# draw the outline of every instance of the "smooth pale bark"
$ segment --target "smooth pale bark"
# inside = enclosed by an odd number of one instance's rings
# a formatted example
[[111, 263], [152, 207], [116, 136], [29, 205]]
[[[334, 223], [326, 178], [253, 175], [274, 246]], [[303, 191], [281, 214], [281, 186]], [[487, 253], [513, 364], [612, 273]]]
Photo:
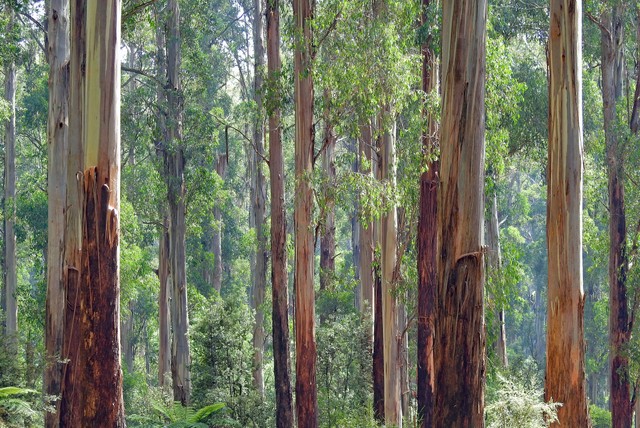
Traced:
[[629, 375], [629, 361], [625, 349], [631, 337], [629, 322], [627, 291], [627, 276], [628, 266], [624, 185], [624, 158], [616, 130], [616, 105], [622, 92], [621, 76], [618, 71], [618, 62], [622, 50], [621, 37], [623, 30], [622, 21], [618, 8], [614, 6], [613, 10], [604, 11], [601, 16], [601, 58], [603, 113], [608, 179], [609, 211], [609, 289], [610, 393], [610, 406], [612, 414], [612, 423], [614, 427], [631, 428], [633, 411], [631, 403]]
[[[435, 295], [437, 280], [437, 196], [439, 163], [433, 158], [436, 154], [438, 128], [433, 116], [424, 106], [423, 115], [427, 122], [427, 126], [422, 136], [423, 153], [427, 156], [427, 170], [421, 174], [420, 191], [419, 214], [417, 237], [418, 304], [417, 339], [417, 416], [421, 428], [430, 428], [433, 423], [434, 399], [434, 335]], [[430, 34], [422, 47], [422, 89], [425, 94], [430, 94], [437, 86], [437, 64], [434, 54], [431, 50], [432, 37]], [[427, 23], [427, 11], [431, 4], [431, 0], [423, 0], [422, 25]]]
[[254, 46], [254, 99], [258, 112], [254, 126], [253, 136], [254, 152], [254, 181], [255, 197], [252, 202], [257, 245], [255, 257], [256, 261], [255, 280], [253, 288], [253, 301], [255, 312], [255, 320], [253, 334], [253, 346], [254, 350], [253, 363], [253, 385], [262, 397], [264, 397], [264, 384], [263, 367], [265, 334], [264, 329], [264, 311], [263, 307], [265, 296], [268, 255], [267, 250], [267, 238], [265, 234], [266, 210], [266, 194], [265, 179], [263, 169], [264, 142], [263, 103], [262, 93], [263, 89], [264, 47], [263, 38], [263, 11], [262, 0], [254, 0], [253, 38]]
[[484, 216], [483, 190], [484, 182], [484, 112], [487, 4], [486, 0], [443, 2], [442, 55], [442, 104], [440, 182], [438, 192], [438, 281], [436, 293], [436, 333], [434, 363], [436, 376], [434, 426], [467, 427], [484, 427], [485, 336], [483, 299], [484, 286], [483, 220]]
[[[387, 425], [402, 426], [401, 391], [400, 382], [400, 341], [398, 318], [398, 310], [396, 298], [396, 279], [395, 275], [397, 255], [397, 212], [395, 205], [381, 217], [381, 266], [384, 360], [385, 421]], [[394, 191], [396, 181], [395, 150], [395, 121], [394, 119], [390, 130], [383, 131], [380, 159], [380, 179], [388, 183]], [[389, 107], [384, 109], [385, 121], [392, 120]]]
[[336, 178], [335, 157], [335, 153], [336, 135], [334, 131], [330, 116], [330, 91], [325, 89], [324, 94], [324, 99], [325, 105], [323, 114], [324, 126], [325, 126], [322, 159], [322, 163], [325, 181], [324, 218], [321, 219], [322, 223], [320, 242], [320, 290], [327, 290], [331, 285], [335, 276], [335, 214], [334, 187]]
[[583, 154], [582, 125], [582, 26], [582, 2], [578, 0], [552, 0], [548, 58], [549, 66], [549, 129], [547, 191], [548, 291], [547, 340], [545, 389], [545, 399], [563, 403], [558, 410], [559, 423], [551, 425], [561, 427], [590, 427], [587, 405], [584, 358], [584, 329], [583, 322], [584, 296], [582, 280], [582, 168]]
[[[4, 68], [5, 84], [4, 93], [5, 99], [9, 105], [9, 117], [4, 126], [4, 224], [4, 252], [5, 318], [5, 333], [12, 338], [17, 333], [18, 311], [17, 301], [16, 250], [15, 220], [16, 214], [16, 203], [15, 199], [16, 193], [15, 148], [16, 138], [16, 66], [13, 56], [5, 62]], [[12, 7], [6, 7], [8, 22], [6, 29], [8, 34], [15, 30], [15, 13]]]
[[190, 368], [191, 363], [188, 330], [189, 325], [188, 316], [186, 269], [186, 191], [184, 173], [185, 164], [182, 125], [184, 110], [182, 89], [180, 76], [181, 58], [180, 13], [178, 0], [168, 0], [167, 5], [167, 31], [166, 35], [167, 57], [167, 95], [169, 115], [167, 119], [167, 139], [164, 149], [164, 163], [169, 211], [169, 232], [172, 287], [171, 306], [172, 342], [171, 365], [174, 399], [185, 405], [189, 405], [191, 389]]
[[[501, 273], [502, 262], [500, 242], [497, 195], [494, 189], [491, 195], [485, 195], [489, 200], [490, 211], [487, 226], [487, 237], [486, 241], [487, 251], [487, 268], [489, 277], [494, 279], [494, 283], [498, 283]], [[496, 309], [496, 316], [495, 325], [497, 336], [495, 347], [496, 352], [500, 364], [504, 367], [508, 367], [508, 361], [506, 351], [506, 332], [503, 307], [500, 302]]]
[[294, 426], [293, 404], [291, 385], [289, 342], [288, 302], [288, 282], [286, 253], [286, 216], [285, 209], [284, 160], [281, 136], [281, 121], [279, 85], [273, 84], [279, 80], [281, 69], [280, 44], [279, 0], [267, 0], [266, 18], [267, 34], [267, 49], [268, 71], [271, 86], [276, 88], [273, 107], [268, 109], [269, 119], [269, 144], [271, 203], [271, 240], [272, 318], [276, 412], [276, 427], [281, 428], [289, 428]]
[[316, 376], [316, 362], [317, 358], [315, 334], [314, 258], [314, 236], [312, 228], [313, 192], [312, 187], [314, 134], [313, 113], [313, 104], [312, 35], [311, 22], [316, 0], [293, 0], [293, 13], [296, 31], [299, 38], [294, 54], [295, 114], [295, 183], [296, 187], [294, 206], [295, 250], [295, 276], [294, 280], [295, 294], [296, 376], [296, 408], [299, 427], [314, 428], [318, 426]]
[[[64, 278], [64, 262], [67, 177], [67, 141], [69, 126], [69, 58], [70, 54], [69, 21], [69, 0], [51, 0], [48, 16], [48, 56], [50, 68], [49, 79], [49, 106], [47, 131], [48, 153], [48, 235], [47, 258], [47, 288], [45, 334], [46, 360], [44, 378], [44, 390], [46, 395], [59, 397], [61, 390], [62, 376], [64, 365], [63, 360], [64, 326], [66, 302], [66, 292]], [[55, 404], [57, 413], [45, 412], [45, 427], [59, 427], [59, 400]]]
[[[86, 17], [86, 62], [79, 65], [86, 70], [86, 101], [84, 105], [84, 123], [82, 140], [84, 144], [83, 201], [81, 214], [82, 238], [78, 287], [69, 293], [69, 301], [73, 302], [68, 311], [73, 318], [65, 333], [69, 336], [68, 361], [63, 388], [63, 399], [60, 413], [62, 426], [125, 426], [120, 358], [119, 305], [119, 231], [120, 177], [120, 23], [121, 3], [117, 0], [86, 3], [86, 15], [78, 8], [71, 8], [72, 22]], [[71, 60], [77, 60], [73, 54]]]

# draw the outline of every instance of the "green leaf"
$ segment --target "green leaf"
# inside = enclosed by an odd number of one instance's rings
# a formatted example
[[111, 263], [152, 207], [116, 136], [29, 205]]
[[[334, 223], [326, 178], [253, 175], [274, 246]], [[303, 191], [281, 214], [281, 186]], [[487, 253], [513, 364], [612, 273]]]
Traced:
[[205, 419], [212, 414], [219, 411], [227, 405], [224, 403], [215, 403], [204, 407], [199, 410], [188, 420], [193, 423], [199, 422]]

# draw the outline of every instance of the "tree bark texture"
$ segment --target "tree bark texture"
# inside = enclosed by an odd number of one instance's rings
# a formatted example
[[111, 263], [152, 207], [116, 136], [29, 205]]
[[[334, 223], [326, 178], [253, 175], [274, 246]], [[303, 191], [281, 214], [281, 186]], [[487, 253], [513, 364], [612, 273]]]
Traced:
[[[437, 148], [437, 125], [432, 114], [424, 106], [423, 113], [428, 125], [422, 136], [422, 147], [427, 160], [427, 170], [421, 174], [418, 229], [417, 234], [418, 303], [417, 354], [417, 416], [421, 428], [430, 428], [433, 424], [434, 400], [434, 336], [435, 294], [437, 282], [437, 215], [438, 161], [434, 158]], [[422, 47], [422, 89], [425, 94], [431, 93], [437, 86], [437, 64], [434, 53], [429, 49], [433, 39], [430, 34]], [[431, 4], [431, 0], [422, 0], [423, 10], [422, 25], [427, 25], [427, 11]]]
[[[16, 267], [16, 238], [15, 229], [16, 207], [16, 181], [15, 158], [16, 128], [16, 66], [12, 53], [11, 58], [7, 60], [4, 66], [5, 86], [4, 96], [9, 106], [9, 117], [4, 126], [4, 208], [4, 228], [5, 257], [4, 262], [5, 308], [5, 333], [14, 341], [18, 326], [17, 284]], [[16, 17], [13, 7], [7, 6], [8, 21], [6, 29], [8, 34], [14, 31]]]
[[296, 345], [296, 408], [299, 427], [315, 428], [318, 424], [317, 409], [316, 368], [317, 357], [315, 336], [314, 257], [314, 236], [311, 223], [312, 219], [313, 199], [311, 182], [313, 171], [314, 139], [313, 108], [312, 35], [311, 22], [314, 10], [315, 0], [293, 0], [293, 10], [296, 32], [299, 38], [294, 54], [295, 112], [295, 178], [296, 188], [294, 206], [295, 238], [295, 323]]
[[281, 128], [280, 95], [278, 82], [281, 71], [280, 42], [280, 0], [267, 0], [266, 16], [268, 75], [272, 81], [270, 86], [276, 88], [273, 107], [269, 109], [269, 144], [271, 203], [271, 251], [272, 267], [271, 271], [272, 287], [272, 319], [275, 387], [276, 401], [276, 427], [281, 428], [294, 427], [289, 344], [288, 299], [288, 282], [286, 252], [286, 221], [285, 206], [284, 161], [281, 137]]
[[[47, 257], [47, 287], [45, 340], [46, 352], [44, 382], [45, 395], [59, 396], [61, 391], [64, 348], [64, 326], [66, 303], [66, 292], [64, 278], [64, 258], [66, 217], [67, 169], [67, 142], [69, 126], [69, 58], [70, 54], [69, 21], [69, 0], [52, 0], [48, 11], [48, 55], [50, 68], [49, 79], [49, 104], [47, 136], [48, 148], [48, 234]], [[56, 413], [45, 412], [45, 426], [58, 428], [59, 424], [59, 401], [55, 401]]]
[[[119, 305], [119, 236], [120, 170], [120, 63], [119, 56], [121, 3], [117, 0], [86, 3], [86, 16], [81, 1], [71, 10], [73, 26], [85, 17], [87, 50], [85, 67], [87, 100], [83, 117], [84, 166], [82, 175], [83, 195], [81, 218], [82, 242], [77, 287], [68, 290], [69, 309], [67, 319], [72, 318], [64, 332], [68, 337], [68, 351], [60, 412], [61, 426], [125, 426], [120, 358]], [[74, 53], [72, 61], [82, 58]]]
[[581, 26], [582, 4], [581, 0], [552, 0], [549, 39], [549, 130], [547, 192], [548, 294], [547, 337], [545, 399], [563, 403], [558, 410], [559, 423], [551, 425], [561, 427], [590, 427], [587, 407], [584, 360], [584, 327], [583, 322], [584, 296], [582, 280], [582, 170], [583, 151], [582, 136], [582, 30]]
[[[384, 360], [385, 420], [387, 425], [402, 427], [401, 389], [400, 384], [400, 346], [401, 340], [398, 322], [398, 307], [396, 297], [396, 279], [395, 274], [397, 255], [397, 213], [395, 203], [390, 210], [381, 217], [381, 265]], [[380, 160], [380, 179], [389, 183], [391, 188], [395, 190], [396, 179], [395, 174], [395, 120], [390, 118], [392, 114], [388, 106], [383, 109], [384, 120], [381, 122], [392, 120], [391, 129], [383, 130]]]
[[442, 60], [442, 107], [440, 180], [438, 192], [438, 281], [436, 293], [435, 394], [434, 426], [467, 427], [484, 427], [485, 342], [483, 297], [484, 287], [483, 221], [484, 217], [483, 191], [484, 185], [484, 111], [487, 4], [486, 0], [474, 1], [462, 0], [443, 3]]
[[264, 311], [263, 307], [265, 296], [268, 255], [267, 240], [265, 233], [266, 209], [266, 194], [265, 179], [263, 169], [264, 137], [263, 100], [262, 94], [263, 88], [264, 49], [263, 34], [263, 11], [262, 0], [254, 0], [253, 38], [254, 50], [254, 99], [258, 112], [255, 120], [253, 132], [254, 155], [254, 190], [253, 211], [257, 245], [255, 256], [256, 260], [255, 281], [253, 285], [253, 301], [255, 312], [255, 320], [253, 334], [254, 355], [253, 360], [253, 385], [262, 397], [264, 397], [264, 387], [263, 364], [265, 335], [264, 328]]
[[167, 197], [169, 208], [169, 230], [171, 273], [172, 280], [171, 321], [173, 333], [172, 344], [171, 366], [174, 396], [174, 400], [179, 401], [184, 405], [189, 405], [191, 389], [190, 368], [190, 350], [188, 332], [188, 316], [186, 270], [186, 200], [186, 191], [184, 175], [185, 159], [182, 138], [182, 123], [184, 111], [183, 96], [180, 78], [181, 56], [180, 14], [178, 0], [168, 0], [167, 5], [168, 16], [166, 41], [167, 49], [167, 61], [168, 91], [167, 95], [169, 116], [167, 121], [168, 139], [164, 148], [164, 156], [165, 178], [167, 182]]
[[63, 307], [64, 325], [63, 329], [62, 382], [60, 389], [60, 400], [56, 405], [57, 413], [48, 415], [45, 420], [48, 427], [71, 426], [71, 411], [74, 407], [74, 400], [66, 390], [73, 390], [70, 375], [76, 366], [71, 359], [71, 351], [77, 352], [80, 339], [75, 331], [77, 299], [80, 291], [80, 275], [81, 269], [83, 191], [84, 187], [80, 171], [84, 171], [84, 145], [85, 112], [84, 107], [86, 79], [86, 5], [84, 0], [71, 0], [70, 5], [70, 41], [69, 82], [74, 82], [69, 88], [69, 124], [66, 156], [67, 160], [66, 179], [67, 188], [65, 205], [66, 209], [64, 244], [64, 262], [63, 273], [66, 301]]
[[607, 10], [601, 14], [601, 57], [603, 112], [608, 180], [609, 210], [609, 301], [610, 317], [609, 321], [610, 357], [610, 403], [613, 427], [631, 428], [633, 410], [631, 404], [629, 374], [629, 361], [624, 350], [630, 338], [627, 290], [627, 281], [628, 259], [626, 249], [626, 223], [624, 193], [624, 158], [616, 129], [616, 105], [621, 94], [622, 81], [618, 71], [618, 59], [621, 55], [622, 45], [618, 45], [623, 28], [618, 8], [613, 6], [613, 10]]
[[[383, 313], [382, 306], [383, 295], [382, 290], [382, 281], [379, 267], [376, 266], [374, 276], [375, 297], [374, 308], [375, 312], [374, 317], [373, 359], [372, 368], [373, 374], [372, 378], [373, 382], [373, 397], [374, 417], [377, 422], [383, 424], [385, 420], [385, 404], [384, 359]], [[376, 239], [376, 246], [380, 240]], [[376, 231], [377, 236], [379, 231]]]

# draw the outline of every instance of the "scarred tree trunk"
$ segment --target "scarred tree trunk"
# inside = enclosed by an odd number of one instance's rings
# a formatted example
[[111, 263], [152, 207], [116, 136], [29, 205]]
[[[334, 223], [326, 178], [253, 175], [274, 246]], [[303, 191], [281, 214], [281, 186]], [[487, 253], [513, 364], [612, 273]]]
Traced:
[[[17, 332], [17, 326], [18, 308], [17, 304], [16, 245], [15, 227], [16, 205], [15, 197], [16, 193], [15, 149], [16, 131], [16, 68], [12, 53], [12, 58], [7, 60], [4, 67], [5, 85], [5, 98], [9, 106], [9, 118], [5, 123], [4, 132], [4, 164], [5, 168], [4, 175], [5, 180], [4, 187], [4, 241], [5, 258], [4, 262], [5, 308], [5, 332], [13, 341]], [[6, 29], [9, 34], [14, 31], [15, 19], [13, 7], [7, 5], [8, 23]]]
[[281, 141], [280, 104], [281, 95], [279, 88], [279, 81], [281, 70], [280, 45], [279, 0], [267, 0], [266, 24], [267, 28], [267, 48], [268, 70], [271, 87], [275, 88], [275, 94], [271, 98], [274, 102], [273, 107], [268, 108], [269, 120], [269, 143], [271, 203], [272, 301], [272, 318], [274, 365], [276, 404], [276, 427], [287, 428], [294, 426], [289, 347], [288, 298], [288, 282], [286, 252], [286, 227], [283, 150]]
[[[434, 396], [434, 334], [435, 294], [437, 279], [437, 207], [438, 163], [435, 158], [437, 145], [437, 126], [432, 114], [425, 106], [423, 112], [428, 124], [422, 136], [423, 152], [427, 158], [427, 170], [421, 175], [419, 216], [417, 238], [418, 288], [417, 368], [417, 414], [420, 427], [427, 428], [433, 426]], [[422, 88], [425, 94], [431, 93], [437, 86], [437, 64], [431, 48], [432, 38], [430, 34], [422, 47], [423, 62], [422, 73]], [[422, 24], [427, 26], [427, 12], [432, 0], [423, 0], [423, 9]]]
[[178, 0], [169, 0], [167, 4], [168, 17], [166, 38], [167, 44], [168, 107], [169, 115], [167, 122], [168, 138], [164, 148], [164, 158], [165, 178], [167, 182], [167, 197], [169, 209], [170, 272], [172, 280], [171, 323], [173, 332], [172, 343], [171, 365], [174, 399], [185, 405], [189, 404], [191, 388], [190, 369], [190, 349], [188, 337], [188, 316], [186, 270], [186, 225], [185, 221], [186, 211], [186, 190], [184, 176], [185, 159], [182, 139], [183, 97], [180, 78], [181, 56], [180, 15]]
[[[63, 360], [64, 326], [66, 302], [66, 293], [64, 277], [67, 177], [67, 138], [69, 127], [69, 63], [70, 49], [69, 26], [69, 0], [52, 0], [48, 9], [48, 56], [50, 68], [49, 81], [49, 109], [47, 135], [48, 147], [48, 229], [46, 322], [45, 335], [46, 357], [44, 380], [45, 394], [49, 396], [59, 396], [61, 392], [62, 375], [64, 365]], [[55, 405], [57, 413], [45, 412], [45, 426], [58, 428], [59, 424], [59, 399]]]
[[[86, 24], [86, 63], [75, 64], [71, 69], [84, 68], [86, 72], [86, 95], [92, 101], [84, 104], [82, 144], [84, 156], [82, 171], [83, 193], [81, 212], [82, 240], [79, 265], [66, 267], [77, 270], [79, 279], [76, 287], [68, 289], [68, 302], [73, 302], [68, 309], [66, 332], [68, 352], [60, 413], [62, 426], [125, 426], [120, 361], [119, 304], [119, 259], [120, 117], [120, 1], [116, 0], [86, 3], [86, 15], [81, 1], [71, 9], [74, 36], [85, 34], [76, 25], [81, 22]], [[73, 51], [71, 62], [83, 58], [80, 51]], [[75, 107], [76, 97], [71, 97], [71, 105]]]
[[254, 100], [256, 104], [258, 113], [256, 117], [253, 136], [255, 173], [254, 178], [255, 199], [253, 201], [253, 211], [257, 243], [255, 280], [253, 288], [253, 301], [255, 312], [255, 319], [253, 337], [254, 356], [253, 361], [253, 385], [262, 397], [264, 397], [264, 388], [263, 363], [265, 335], [264, 328], [264, 311], [263, 307], [265, 296], [268, 255], [267, 248], [267, 238], [265, 234], [266, 208], [266, 196], [265, 179], [263, 169], [264, 144], [263, 99], [262, 95], [263, 87], [264, 50], [263, 41], [263, 11], [262, 0], [254, 0], [253, 38], [254, 44]]
[[626, 249], [626, 223], [624, 193], [624, 158], [616, 130], [616, 105], [621, 92], [622, 82], [618, 72], [618, 59], [621, 55], [622, 45], [620, 40], [623, 27], [618, 8], [614, 7], [612, 11], [606, 10], [601, 16], [601, 58], [603, 111], [608, 180], [609, 208], [609, 285], [610, 295], [609, 299], [610, 311], [609, 327], [610, 351], [610, 404], [612, 415], [612, 426], [626, 428], [631, 428], [633, 410], [631, 406], [628, 357], [624, 350], [630, 339], [629, 319], [626, 283], [628, 266], [628, 259]]
[[549, 36], [549, 153], [547, 179], [548, 187], [547, 195], [548, 291], [547, 341], [545, 391], [545, 399], [563, 403], [558, 410], [559, 423], [552, 425], [560, 427], [589, 427], [590, 423], [588, 414], [585, 383], [583, 314], [584, 298], [582, 279], [582, 163], [583, 156], [582, 133], [582, 54], [581, 50], [582, 36], [581, 20], [582, 16], [582, 0], [551, 0], [551, 22]]
[[294, 208], [295, 238], [295, 323], [296, 345], [296, 408], [299, 427], [315, 428], [318, 424], [317, 412], [316, 359], [314, 288], [313, 280], [314, 272], [314, 237], [311, 225], [313, 204], [311, 182], [313, 170], [314, 125], [313, 120], [313, 103], [312, 36], [311, 21], [316, 0], [293, 0], [293, 10], [296, 32], [300, 39], [294, 54], [295, 108], [295, 180], [296, 186]]
[[484, 177], [484, 100], [487, 0], [472, 1], [443, 2], [442, 61], [442, 104], [440, 180], [438, 192], [438, 281], [436, 293], [435, 388], [434, 427], [484, 427], [485, 342], [483, 297], [484, 287], [483, 221], [484, 217], [483, 191]]

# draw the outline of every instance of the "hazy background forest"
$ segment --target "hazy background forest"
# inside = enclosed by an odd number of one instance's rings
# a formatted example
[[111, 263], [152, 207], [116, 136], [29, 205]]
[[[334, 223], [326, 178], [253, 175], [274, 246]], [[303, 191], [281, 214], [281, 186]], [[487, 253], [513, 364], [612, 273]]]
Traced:
[[[279, 2], [282, 71], [267, 73], [267, 0], [126, 0], [122, 1], [121, 84], [120, 326], [125, 414], [128, 426], [276, 427], [276, 388], [272, 315], [271, 192], [269, 117], [280, 109], [284, 178], [286, 241], [291, 382], [295, 382], [294, 206], [297, 202], [295, 171], [294, 53], [300, 43], [290, 1]], [[438, 123], [441, 103], [437, 87], [425, 94], [422, 71], [424, 48], [440, 57], [441, 4], [414, 0], [317, 0], [312, 24], [315, 139], [310, 193], [314, 258], [317, 413], [320, 427], [375, 427], [382, 422], [374, 402], [373, 314], [365, 291], [385, 261], [373, 235], [392, 211], [397, 215], [393, 263], [393, 294], [398, 310], [400, 405], [404, 426], [418, 426], [417, 380], [418, 292], [418, 231], [421, 175], [431, 160], [422, 143], [428, 132], [425, 111]], [[549, 3], [541, 0], [494, 0], [489, 2], [486, 47], [484, 230], [487, 266], [484, 296], [486, 343], [485, 425], [546, 427], [557, 406], [544, 400], [547, 299], [546, 201], [549, 101], [547, 55]], [[44, 395], [48, 209], [49, 24], [47, 17], [53, 0], [1, 0], [0, 5], [0, 57], [6, 97], [0, 98], [3, 150], [2, 308], [5, 328], [0, 347], [0, 426], [43, 426], [44, 411], [55, 409], [55, 398]], [[637, 262], [640, 233], [640, 140], [632, 124], [640, 66], [640, 16], [637, 1], [586, 0], [583, 5], [583, 104], [584, 131], [583, 257], [585, 370], [590, 417], [594, 427], [612, 427], [610, 408], [610, 180], [603, 105], [602, 34], [614, 39], [616, 94], [610, 131], [616, 134], [623, 192], [625, 275], [625, 312], [631, 327], [640, 303]], [[191, 385], [181, 397], [172, 387], [170, 332], [177, 330], [165, 308], [176, 304], [169, 287], [177, 274], [168, 266], [170, 202], [173, 187], [183, 192], [175, 198], [185, 205], [185, 265], [188, 326], [187, 363]], [[627, 401], [639, 410], [640, 350], [634, 330], [615, 353], [627, 359]], [[376, 175], [376, 159], [384, 139], [394, 140], [395, 158], [385, 176]], [[173, 177], [167, 153], [183, 155], [184, 173]], [[15, 149], [8, 145], [11, 117], [15, 117]], [[171, 90], [171, 67], [175, 67], [179, 90]], [[182, 137], [166, 140], [174, 127]], [[182, 52], [172, 64], [172, 48]], [[180, 106], [181, 120], [171, 115]]]

